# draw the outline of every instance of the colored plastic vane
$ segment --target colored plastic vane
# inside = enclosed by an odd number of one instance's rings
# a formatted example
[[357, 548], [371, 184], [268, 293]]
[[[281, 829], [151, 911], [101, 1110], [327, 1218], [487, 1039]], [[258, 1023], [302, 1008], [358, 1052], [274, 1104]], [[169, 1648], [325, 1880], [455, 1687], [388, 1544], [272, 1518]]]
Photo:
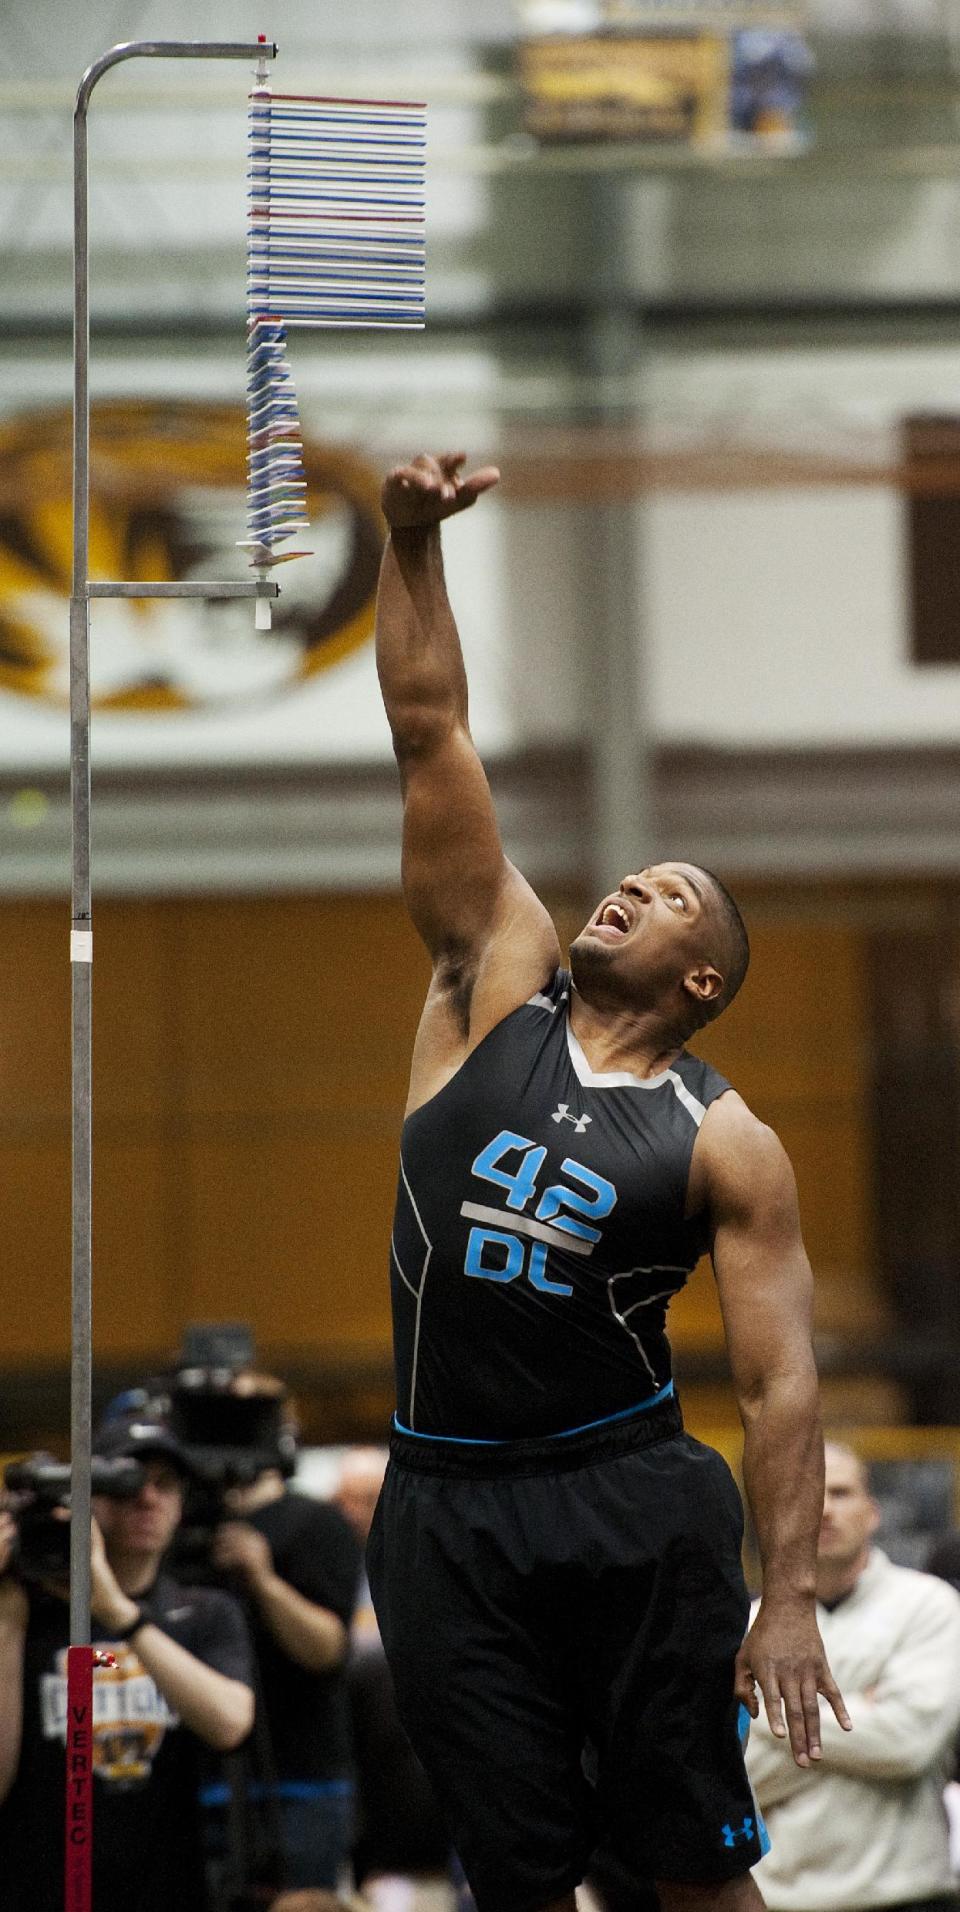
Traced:
[[262, 86], [250, 98], [249, 173], [248, 317], [276, 317], [292, 325], [421, 329], [425, 319], [425, 119], [423, 105], [276, 95]]
[[261, 570], [296, 554], [275, 548], [305, 527], [306, 486], [297, 402], [286, 352], [288, 327], [421, 329], [425, 321], [425, 116], [422, 104], [279, 95], [258, 84], [250, 96], [248, 274], [248, 547], [252, 564]]
[[251, 562], [261, 568], [276, 561], [274, 545], [307, 527], [305, 508], [306, 483], [298, 409], [289, 363], [285, 355], [286, 335], [284, 324], [276, 319], [253, 318], [248, 335], [247, 409], [248, 413], [248, 482], [247, 537], [242, 544], [251, 551]]

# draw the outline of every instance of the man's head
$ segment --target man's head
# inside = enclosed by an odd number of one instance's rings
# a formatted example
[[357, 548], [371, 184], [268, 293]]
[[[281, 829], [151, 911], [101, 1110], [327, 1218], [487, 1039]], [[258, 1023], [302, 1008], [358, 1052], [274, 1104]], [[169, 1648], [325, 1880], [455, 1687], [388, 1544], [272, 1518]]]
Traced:
[[106, 1423], [95, 1441], [96, 1453], [102, 1459], [128, 1458], [137, 1460], [143, 1471], [143, 1483], [135, 1495], [122, 1498], [104, 1495], [94, 1496], [93, 1511], [102, 1532], [109, 1560], [137, 1557], [156, 1566], [171, 1543], [182, 1516], [186, 1486], [191, 1474], [189, 1459], [175, 1437], [160, 1423], [115, 1421]]
[[738, 907], [718, 878], [698, 865], [668, 861], [624, 877], [616, 891], [604, 899], [572, 945], [570, 955], [574, 984], [583, 997], [635, 1011], [655, 1011], [681, 1041], [717, 1016], [736, 996], [749, 966], [749, 942]]
[[825, 1447], [825, 1498], [817, 1553], [818, 1575], [837, 1576], [855, 1582], [866, 1563], [872, 1538], [880, 1522], [880, 1511], [870, 1492], [865, 1464], [852, 1450], [843, 1444], [830, 1442]]
[[104, 1537], [108, 1559], [138, 1556], [158, 1563], [173, 1539], [183, 1511], [184, 1481], [182, 1474], [168, 1461], [157, 1456], [143, 1461], [144, 1481], [136, 1495], [130, 1498], [94, 1497], [93, 1510]]

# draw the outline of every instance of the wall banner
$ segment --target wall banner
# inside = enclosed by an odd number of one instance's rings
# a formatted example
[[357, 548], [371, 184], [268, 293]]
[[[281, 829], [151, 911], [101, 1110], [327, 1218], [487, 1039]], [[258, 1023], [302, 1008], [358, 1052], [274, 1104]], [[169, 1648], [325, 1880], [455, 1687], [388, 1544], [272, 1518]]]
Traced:
[[795, 151], [809, 143], [805, 111], [813, 58], [803, 31], [806, 6], [765, 0], [585, 0], [518, 0], [521, 32], [518, 59], [526, 130], [545, 141], [624, 140], [717, 149]]
[[[305, 440], [304, 451], [313, 557], [300, 568], [309, 572], [309, 597], [296, 588], [292, 565], [281, 572], [281, 595], [271, 632], [256, 632], [251, 604], [244, 600], [106, 600], [93, 606], [97, 640], [90, 655], [93, 711], [170, 713], [226, 711], [268, 705], [361, 646], [371, 635], [381, 536], [377, 473], [355, 454]], [[248, 559], [235, 543], [244, 533], [245, 414], [239, 406], [159, 399], [105, 401], [93, 408], [91, 427], [90, 577], [138, 581], [245, 577]], [[21, 414], [0, 424], [0, 689], [53, 710], [68, 708], [68, 605], [72, 553], [71, 414], [67, 407]]]

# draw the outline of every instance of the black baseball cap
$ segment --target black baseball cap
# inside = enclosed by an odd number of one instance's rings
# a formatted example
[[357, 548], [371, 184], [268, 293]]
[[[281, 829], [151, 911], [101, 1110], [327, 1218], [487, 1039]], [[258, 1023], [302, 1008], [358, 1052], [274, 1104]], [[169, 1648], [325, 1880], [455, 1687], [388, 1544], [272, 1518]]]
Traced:
[[104, 1423], [93, 1439], [93, 1454], [100, 1459], [130, 1458], [145, 1461], [153, 1458], [164, 1458], [177, 1468], [185, 1480], [196, 1478], [197, 1471], [187, 1451], [167, 1426], [160, 1422], [117, 1417]]

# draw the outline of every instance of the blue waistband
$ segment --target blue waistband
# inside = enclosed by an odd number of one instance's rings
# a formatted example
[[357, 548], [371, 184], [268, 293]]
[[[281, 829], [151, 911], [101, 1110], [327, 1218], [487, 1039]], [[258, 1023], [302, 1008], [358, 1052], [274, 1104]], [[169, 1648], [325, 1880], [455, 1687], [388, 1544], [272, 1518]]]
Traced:
[[[304, 1802], [323, 1799], [351, 1798], [355, 1789], [351, 1780], [333, 1780], [325, 1782], [291, 1781], [278, 1781], [272, 1784], [261, 1782], [250, 1782], [245, 1791], [245, 1797], [253, 1802], [271, 1799]], [[230, 1797], [230, 1788], [226, 1783], [219, 1781], [204, 1786], [200, 1792], [200, 1803], [205, 1807], [226, 1805]]]
[[[602, 1428], [641, 1414], [672, 1398], [675, 1390], [672, 1378], [662, 1389], [642, 1402], [608, 1416], [547, 1435], [535, 1438], [544, 1440], [561, 1440]], [[392, 1425], [396, 1431], [422, 1441], [430, 1441], [461, 1446], [506, 1448], [514, 1445], [514, 1441], [448, 1436], [425, 1433], [406, 1427], [394, 1413]]]

